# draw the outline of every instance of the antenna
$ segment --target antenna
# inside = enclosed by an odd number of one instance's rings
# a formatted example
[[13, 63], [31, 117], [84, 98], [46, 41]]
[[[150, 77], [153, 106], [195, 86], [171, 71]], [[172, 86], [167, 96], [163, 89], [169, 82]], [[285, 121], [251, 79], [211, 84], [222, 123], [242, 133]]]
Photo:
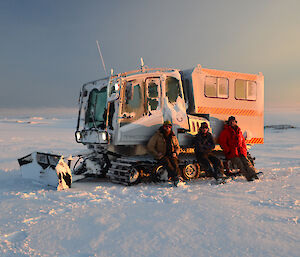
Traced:
[[96, 40], [96, 42], [98, 50], [102, 63], [106, 76], [107, 74], [107, 73], [104, 61], [100, 48], [98, 40]]

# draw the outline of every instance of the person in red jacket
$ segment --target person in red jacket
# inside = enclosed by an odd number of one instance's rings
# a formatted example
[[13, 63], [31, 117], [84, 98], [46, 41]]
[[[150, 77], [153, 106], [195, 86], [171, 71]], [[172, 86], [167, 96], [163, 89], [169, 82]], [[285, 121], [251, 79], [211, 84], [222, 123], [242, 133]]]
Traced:
[[253, 181], [254, 179], [258, 179], [256, 172], [254, 167], [247, 157], [247, 149], [244, 137], [241, 130], [237, 125], [237, 122], [234, 116], [230, 116], [228, 120], [227, 124], [225, 124], [224, 128], [219, 137], [219, 143], [222, 148], [225, 155], [226, 159], [231, 161], [233, 165], [240, 169], [241, 174], [245, 176], [248, 181]]

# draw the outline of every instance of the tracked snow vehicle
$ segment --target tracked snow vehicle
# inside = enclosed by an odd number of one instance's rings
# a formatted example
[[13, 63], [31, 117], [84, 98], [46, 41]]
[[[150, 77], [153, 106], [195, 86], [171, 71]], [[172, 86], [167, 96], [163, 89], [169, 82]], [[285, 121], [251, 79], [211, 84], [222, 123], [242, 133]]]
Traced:
[[[79, 109], [77, 125], [75, 136], [77, 142], [87, 146], [88, 152], [75, 157], [75, 163], [69, 165], [73, 170], [73, 174], [88, 176], [106, 176], [113, 182], [129, 185], [135, 184], [142, 179], [146, 181], [167, 180], [167, 173], [147, 152], [146, 145], [148, 141], [165, 120], [170, 120], [173, 125], [173, 130], [178, 139], [181, 148], [180, 163], [183, 175], [187, 180], [206, 174], [197, 163], [193, 153], [192, 138], [198, 131], [202, 122], [207, 121], [216, 142], [226, 120], [232, 115], [236, 117], [243, 132], [249, 147], [254, 144], [262, 144], [264, 135], [264, 78], [262, 74], [249, 74], [202, 68], [200, 65], [188, 70], [160, 68], [151, 69], [142, 65], [141, 69], [118, 74], [111, 74], [111, 76], [84, 84], [81, 89], [79, 99]], [[45, 153], [35, 153], [19, 159], [22, 172], [25, 176], [41, 181], [52, 176], [51, 184], [61, 186], [71, 184], [70, 172], [62, 157]], [[35, 172], [29, 172], [25, 169], [34, 163], [39, 164], [39, 169]], [[214, 151], [222, 157], [222, 152], [218, 144]], [[59, 178], [57, 182], [53, 180], [53, 174]]]
[[[90, 153], [82, 157], [82, 161], [74, 170], [74, 174], [97, 175], [107, 176], [114, 182], [129, 185], [136, 183], [142, 178], [152, 180], [166, 178], [166, 172], [161, 166], [157, 166], [156, 161], [147, 153], [146, 144], [150, 138], [162, 124], [164, 120], [170, 120], [173, 125], [173, 130], [178, 139], [181, 149], [180, 160], [183, 176], [187, 179], [195, 178], [202, 174], [201, 167], [197, 164], [193, 154], [192, 137], [198, 132], [201, 122], [207, 121], [216, 140], [223, 127], [225, 120], [232, 115], [236, 116], [248, 144], [263, 144], [264, 78], [262, 74], [250, 74], [231, 72], [209, 69], [204, 69], [200, 65], [189, 70], [168, 69], [164, 68], [150, 69], [143, 66], [138, 70], [122, 73], [84, 84], [81, 90], [79, 100], [79, 113], [75, 136], [77, 142], [86, 145]], [[215, 150], [222, 154], [218, 145]]]

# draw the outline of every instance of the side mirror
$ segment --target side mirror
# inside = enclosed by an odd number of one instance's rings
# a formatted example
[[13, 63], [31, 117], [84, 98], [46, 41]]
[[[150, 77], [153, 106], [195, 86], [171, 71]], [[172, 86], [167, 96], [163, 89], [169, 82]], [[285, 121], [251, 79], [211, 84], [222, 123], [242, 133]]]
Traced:
[[108, 89], [108, 96], [107, 101], [110, 102], [117, 100], [119, 97], [120, 82], [118, 81], [112, 81], [109, 86]]

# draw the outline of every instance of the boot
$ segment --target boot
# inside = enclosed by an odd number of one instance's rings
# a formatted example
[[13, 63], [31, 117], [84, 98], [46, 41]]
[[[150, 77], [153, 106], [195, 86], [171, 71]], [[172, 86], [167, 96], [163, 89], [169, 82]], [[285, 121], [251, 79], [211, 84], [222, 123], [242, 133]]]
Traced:
[[174, 178], [174, 186], [176, 187], [180, 186], [185, 185], [185, 183], [182, 177], [180, 176], [176, 177], [178, 178]]

